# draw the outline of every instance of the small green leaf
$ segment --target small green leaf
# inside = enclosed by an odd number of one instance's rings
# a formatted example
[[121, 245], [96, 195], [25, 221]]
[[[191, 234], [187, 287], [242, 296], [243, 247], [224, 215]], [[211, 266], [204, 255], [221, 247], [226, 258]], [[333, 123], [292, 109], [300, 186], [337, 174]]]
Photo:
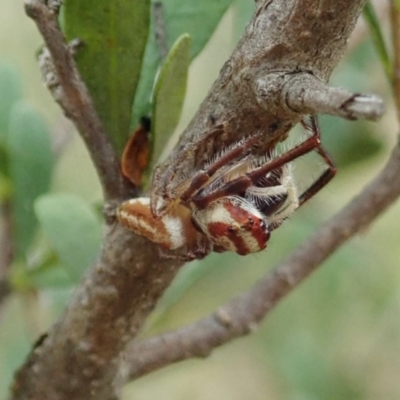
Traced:
[[15, 68], [10, 65], [1, 62], [0, 67], [0, 145], [5, 143], [9, 126], [9, 117], [10, 111], [12, 107], [16, 102], [22, 98], [22, 90], [20, 80]]
[[[165, 30], [164, 35], [167, 48], [170, 49], [177, 39], [184, 33], [188, 33], [192, 39], [190, 59], [196, 57], [206, 44], [215, 30], [223, 15], [234, 0], [204, 0], [200, 1], [176, 0], [162, 0], [157, 2], [162, 4], [161, 13]], [[131, 127], [133, 129], [137, 126], [141, 117], [149, 115], [151, 110], [151, 95], [156, 74], [162, 59], [156, 42], [155, 35], [156, 29], [154, 25], [154, 14], [151, 21], [150, 34], [145, 53], [139, 85], [135, 97]]]
[[35, 232], [37, 222], [33, 212], [33, 204], [36, 198], [48, 190], [54, 165], [49, 131], [42, 117], [28, 104], [21, 101], [14, 106], [10, 113], [10, 124], [8, 141], [7, 145], [9, 154], [9, 171], [12, 190], [13, 217], [14, 223], [14, 240], [17, 256], [24, 256]]
[[380, 24], [371, 1], [367, 1], [363, 10], [363, 15], [369, 27], [371, 35], [372, 40], [377, 51], [379, 57], [384, 69], [387, 79], [392, 83], [393, 75], [392, 64], [389, 55], [383, 36]]
[[75, 282], [79, 281], [85, 271], [95, 260], [100, 248], [101, 240], [101, 227], [99, 221], [91, 207], [81, 199], [75, 196], [67, 194], [53, 194], [43, 196], [36, 201], [35, 206], [35, 211], [45, 234], [47, 238], [54, 248], [67, 271], [71, 279]]
[[142, 60], [148, 36], [150, 11], [150, 0], [85, 0], [65, 0], [63, 14], [64, 30], [69, 41], [77, 37], [83, 41], [84, 47], [78, 51], [76, 58], [80, 72], [90, 91], [97, 110], [102, 120], [107, 133], [120, 153], [129, 135], [131, 108], [142, 65]]
[[178, 38], [176, 42], [170, 51], [162, 67], [157, 80], [154, 91], [152, 131], [153, 137], [153, 151], [152, 158], [156, 163], [164, 149], [166, 144], [178, 123], [181, 113], [185, 95], [189, 64], [190, 63], [189, 54], [191, 41], [189, 35], [185, 34]]

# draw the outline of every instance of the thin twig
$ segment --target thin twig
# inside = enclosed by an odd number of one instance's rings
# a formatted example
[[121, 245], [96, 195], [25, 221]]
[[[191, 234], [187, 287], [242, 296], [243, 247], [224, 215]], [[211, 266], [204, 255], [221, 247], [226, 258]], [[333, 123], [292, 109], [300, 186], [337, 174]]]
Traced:
[[64, 98], [62, 102], [64, 110], [69, 118], [74, 122], [87, 146], [101, 182], [106, 200], [122, 198], [127, 191], [126, 183], [120, 173], [119, 162], [113, 147], [104, 130], [87, 89], [80, 77], [69, 47], [66, 43], [58, 23], [58, 13], [40, 0], [25, 0], [25, 11], [35, 22], [44, 39], [51, 56]]
[[308, 276], [341, 245], [368, 226], [400, 196], [400, 146], [396, 146], [387, 164], [378, 176], [353, 200], [343, 209], [323, 225], [299, 248], [285, 261], [243, 295], [234, 298], [211, 315], [190, 325], [174, 331], [130, 345], [126, 353], [122, 370], [128, 371], [128, 380], [133, 379], [172, 363], [194, 357], [205, 357], [215, 348], [235, 338], [248, 334], [257, 327], [260, 322], [279, 302]]
[[352, 120], [362, 118], [370, 120], [377, 120], [384, 114], [384, 105], [382, 99], [375, 95], [357, 94], [352, 93], [342, 88], [329, 87], [313, 76], [309, 74], [299, 74], [288, 81], [285, 85], [287, 91], [283, 95], [287, 102], [288, 106], [295, 110], [301, 110], [310, 114], [329, 114]]

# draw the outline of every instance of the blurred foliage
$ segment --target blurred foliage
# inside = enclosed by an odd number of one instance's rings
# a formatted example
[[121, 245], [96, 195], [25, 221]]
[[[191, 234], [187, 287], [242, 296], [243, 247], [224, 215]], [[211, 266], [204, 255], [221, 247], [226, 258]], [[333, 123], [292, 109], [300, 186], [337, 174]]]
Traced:
[[58, 254], [61, 262], [65, 267], [72, 280], [76, 283], [81, 279], [84, 272], [88, 266], [92, 265], [96, 258], [100, 249], [101, 239], [101, 228], [99, 219], [94, 210], [86, 203], [77, 197], [69, 194], [49, 194], [38, 199], [35, 204], [35, 210], [44, 232]]
[[[251, 338], [234, 342], [217, 351], [206, 361], [189, 361], [156, 373], [128, 387], [124, 398], [137, 400], [155, 398], [228, 399], [353, 399], [400, 398], [400, 386], [397, 378], [400, 372], [400, 312], [398, 254], [399, 227], [394, 214], [400, 210], [397, 206], [362, 237], [345, 246], [319, 271], [283, 302]], [[26, 82], [39, 78], [16, 62], [16, 54], [27, 54], [33, 58], [32, 45], [12, 48], [13, 53], [0, 52], [0, 201], [2, 205], [11, 204], [14, 224], [13, 240], [16, 252], [11, 268], [11, 275], [16, 294], [0, 315], [0, 398], [5, 396], [13, 372], [22, 362], [35, 338], [52, 324], [67, 300], [69, 293], [96, 256], [101, 242], [100, 199], [87, 199], [84, 194], [88, 183], [82, 167], [86, 153], [75, 151], [74, 143], [66, 144], [63, 153], [55, 157], [51, 143], [58, 135], [44, 117], [40, 95], [26, 96]], [[254, 3], [247, 0], [210, 0], [199, 2], [180, 0], [160, 1], [165, 35], [155, 39], [154, 9], [147, 1], [129, 2], [121, 0], [104, 4], [66, 0], [63, 12], [63, 24], [69, 39], [80, 37], [85, 44], [77, 53], [79, 67], [95, 99], [96, 106], [117, 148], [121, 150], [130, 131], [141, 116], [152, 114], [154, 159], [158, 158], [181, 116], [183, 100], [187, 105], [199, 101], [192, 93], [185, 98], [187, 75], [193, 85], [203, 86], [215, 57], [227, 43], [233, 49], [254, 9]], [[351, 122], [325, 116], [320, 119], [324, 145], [340, 167], [335, 181], [273, 234], [267, 251], [242, 258], [234, 254], [212, 255], [201, 261], [188, 264], [180, 273], [149, 322], [143, 335], [164, 331], [190, 322], [207, 314], [234, 295], [246, 289], [312, 233], [319, 222], [332, 214], [359, 190], [380, 165], [383, 152], [395, 131], [392, 120], [386, 118], [383, 125], [362, 122]], [[390, 89], [379, 63], [385, 64], [384, 39], [377, 21], [370, 18], [374, 37], [358, 46], [335, 72], [332, 83], [359, 92], [377, 91], [385, 95]], [[201, 62], [200, 73], [191, 77], [189, 65]], [[22, 5], [7, 0], [4, 15]], [[26, 17], [19, 17], [14, 24], [32, 24]], [[57, 175], [61, 163], [65, 165], [62, 175]], [[168, 55], [161, 55], [164, 44]], [[3, 26], [0, 14], [0, 39]], [[73, 186], [66, 183], [74, 176]], [[50, 182], [55, 173], [58, 182]], [[223, 25], [216, 29], [223, 17]]]
[[380, 24], [372, 3], [370, 0], [368, 0], [363, 10], [363, 14], [366, 21], [369, 27], [374, 46], [377, 52], [389, 82], [392, 82], [393, 76], [392, 64], [389, 55]]
[[16, 257], [24, 257], [36, 230], [36, 219], [33, 213], [33, 204], [38, 197], [49, 189], [53, 166], [53, 157], [48, 128], [41, 116], [28, 103], [18, 102], [10, 111], [9, 133], [7, 143], [10, 178], [12, 185], [12, 196], [11, 201], [13, 206], [14, 240]]

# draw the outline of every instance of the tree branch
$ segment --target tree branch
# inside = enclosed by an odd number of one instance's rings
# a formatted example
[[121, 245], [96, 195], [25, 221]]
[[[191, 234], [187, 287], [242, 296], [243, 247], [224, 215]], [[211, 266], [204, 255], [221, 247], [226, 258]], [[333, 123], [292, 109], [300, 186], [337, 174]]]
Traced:
[[400, 196], [400, 146], [397, 145], [388, 162], [380, 174], [353, 200], [342, 210], [321, 226], [318, 230], [271, 273], [257, 283], [247, 292], [234, 298], [210, 316], [178, 330], [139, 342], [134, 342], [128, 347], [121, 370], [125, 371], [124, 379], [131, 380], [167, 365], [193, 357], [205, 357], [215, 348], [233, 339], [247, 334], [254, 330], [265, 316], [289, 293], [306, 278], [339, 247], [352, 237], [366, 228]]

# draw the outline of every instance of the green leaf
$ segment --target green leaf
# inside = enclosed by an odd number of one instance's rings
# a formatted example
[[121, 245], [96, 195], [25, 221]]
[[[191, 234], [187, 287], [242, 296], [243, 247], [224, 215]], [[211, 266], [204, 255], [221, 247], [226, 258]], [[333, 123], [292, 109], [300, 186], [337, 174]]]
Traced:
[[[212, 35], [225, 12], [234, 0], [204, 0], [200, 1], [180, 0], [162, 0], [156, 2], [161, 3], [162, 7], [161, 13], [164, 22], [166, 46], [169, 50], [177, 40], [183, 33], [188, 33], [192, 39], [190, 59], [192, 60], [204, 47]], [[143, 63], [140, 82], [136, 94], [133, 109], [131, 128], [134, 129], [142, 116], [148, 116], [151, 110], [151, 95], [156, 74], [162, 59], [156, 41], [155, 36], [154, 15], [152, 16], [149, 41], [147, 45]], [[152, 12], [154, 13], [154, 6]]]
[[152, 158], [156, 163], [179, 121], [185, 96], [188, 71], [190, 60], [189, 56], [191, 39], [187, 33], [178, 38], [168, 55], [162, 67], [157, 80], [154, 91], [152, 131], [153, 137], [153, 151]]
[[5, 143], [9, 126], [9, 117], [10, 111], [12, 107], [16, 102], [22, 98], [22, 90], [20, 80], [15, 68], [8, 64], [2, 63], [0, 65], [0, 146]]
[[47, 126], [40, 114], [33, 109], [30, 105], [24, 102], [20, 102], [13, 107], [10, 114], [10, 124], [8, 142], [10, 178], [12, 189], [12, 195], [14, 230], [14, 240], [17, 256], [24, 256], [35, 232], [37, 221], [33, 212], [33, 204], [36, 198], [48, 190], [54, 165], [49, 132]]
[[367, 1], [367, 2], [363, 10], [363, 15], [369, 27], [371, 35], [372, 40], [376, 49], [378, 53], [379, 58], [383, 66], [387, 78], [391, 83], [393, 78], [393, 74], [392, 65], [385, 42], [383, 36], [379, 21], [371, 1]]
[[75, 196], [67, 194], [53, 194], [43, 196], [36, 201], [35, 206], [35, 211], [45, 234], [47, 238], [54, 248], [67, 271], [71, 279], [75, 282], [79, 281], [85, 271], [95, 260], [99, 252], [101, 241], [101, 225], [95, 213], [89, 205], [79, 198]]
[[85, 0], [64, 0], [63, 24], [68, 41], [78, 37], [83, 41], [84, 47], [77, 52], [76, 59], [80, 72], [90, 91], [97, 110], [102, 120], [107, 133], [120, 153], [129, 135], [131, 109], [142, 65], [142, 60], [148, 36], [150, 11], [150, 0]]

